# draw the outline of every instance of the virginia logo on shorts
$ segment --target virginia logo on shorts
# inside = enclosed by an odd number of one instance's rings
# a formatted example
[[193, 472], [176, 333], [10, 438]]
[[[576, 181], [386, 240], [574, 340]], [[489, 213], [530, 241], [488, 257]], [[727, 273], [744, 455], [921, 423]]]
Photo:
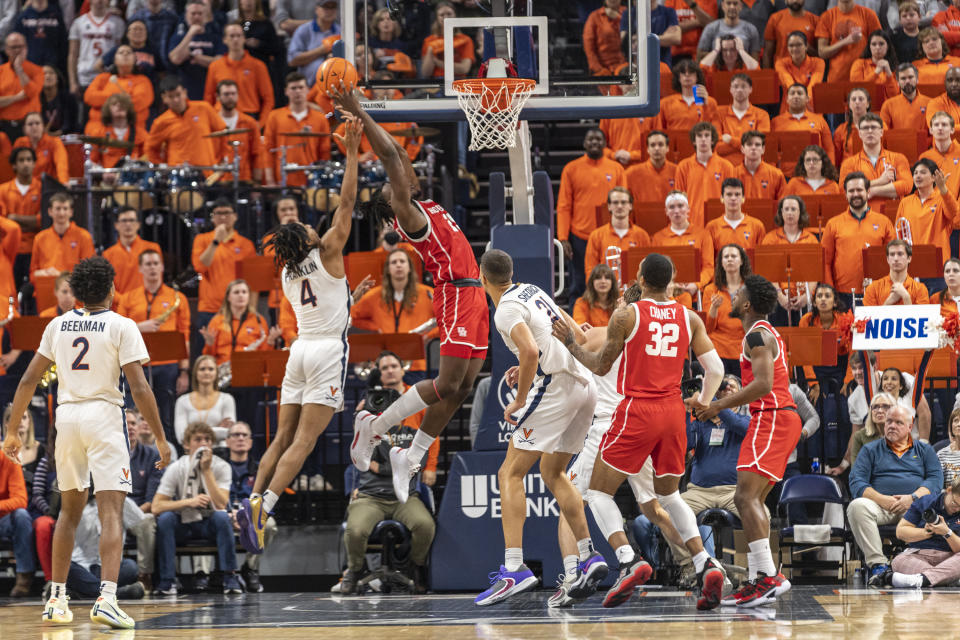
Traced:
[[330, 395], [332, 396], [336, 396], [337, 392], [340, 391], [338, 387], [331, 386], [329, 387], [330, 391]]
[[132, 483], [130, 480], [130, 473], [129, 469], [125, 468], [121, 468], [120, 486], [125, 485], [132, 487]]
[[535, 444], [535, 441], [533, 437], [533, 429], [520, 428], [520, 430], [515, 432], [519, 444]]

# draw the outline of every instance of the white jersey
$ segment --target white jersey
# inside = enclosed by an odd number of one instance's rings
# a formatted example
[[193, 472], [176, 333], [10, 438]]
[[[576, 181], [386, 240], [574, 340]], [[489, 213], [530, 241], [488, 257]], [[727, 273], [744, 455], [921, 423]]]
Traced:
[[503, 294], [497, 307], [494, 317], [495, 326], [509, 349], [516, 355], [519, 351], [509, 334], [521, 321], [527, 324], [539, 349], [539, 360], [538, 375], [548, 375], [561, 372], [569, 373], [585, 384], [592, 378], [591, 372], [578, 362], [562, 343], [552, 335], [552, 321], [562, 317], [560, 312], [550, 297], [536, 285], [519, 283], [514, 285]]
[[599, 420], [610, 420], [616, 408], [624, 397], [617, 390], [617, 381], [622, 355], [621, 353], [614, 362], [607, 374], [602, 376], [594, 374], [594, 378], [597, 385], [597, 403], [594, 412], [594, 416]]
[[69, 40], [79, 40], [79, 48], [77, 66], [78, 81], [82, 87], [89, 86], [98, 74], [94, 66], [98, 59], [119, 44], [125, 32], [125, 24], [122, 18], [113, 14], [109, 14], [98, 20], [89, 12], [76, 18], [70, 27], [69, 34]]
[[345, 277], [335, 278], [328, 273], [323, 266], [319, 250], [313, 248], [304, 261], [292, 268], [289, 264], [284, 266], [281, 277], [284, 294], [294, 310], [298, 325], [298, 336], [302, 338], [332, 338], [343, 339], [350, 317], [350, 307], [352, 300], [348, 283]]
[[89, 313], [82, 310], [72, 310], [50, 321], [45, 330], [36, 353], [55, 362], [59, 382], [57, 400], [60, 405], [98, 399], [123, 407], [124, 401], [121, 381], [122, 367], [133, 362], [148, 363], [150, 359], [142, 336], [135, 322], [108, 310]]

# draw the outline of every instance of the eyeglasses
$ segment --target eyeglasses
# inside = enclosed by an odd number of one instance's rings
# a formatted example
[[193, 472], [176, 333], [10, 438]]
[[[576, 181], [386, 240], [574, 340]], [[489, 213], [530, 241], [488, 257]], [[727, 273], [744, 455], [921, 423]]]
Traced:
[[858, 128], [862, 132], [877, 132], [882, 131], [882, 127], [876, 126], [862, 126]]
[[871, 410], [879, 410], [888, 411], [891, 407], [891, 405], [887, 404], [876, 404], [878, 405], [873, 405], [871, 406]]
[[240, 432], [236, 432], [234, 433], [230, 433], [229, 432], [228, 437], [242, 438], [248, 438], [252, 437], [249, 434]]

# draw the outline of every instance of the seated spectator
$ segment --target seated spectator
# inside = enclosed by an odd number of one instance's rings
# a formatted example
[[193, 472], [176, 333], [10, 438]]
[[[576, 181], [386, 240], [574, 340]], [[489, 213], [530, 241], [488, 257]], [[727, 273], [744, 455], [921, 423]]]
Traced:
[[611, 189], [608, 194], [607, 205], [610, 215], [610, 222], [594, 230], [589, 236], [585, 256], [585, 273], [592, 273], [595, 266], [602, 263], [606, 263], [610, 248], [614, 247], [621, 253], [635, 247], [645, 247], [650, 245], [650, 238], [647, 232], [630, 222], [633, 203], [633, 197], [630, 191], [625, 187], [618, 186]]
[[235, 542], [230, 516], [225, 510], [228, 505], [231, 482], [231, 466], [211, 453], [215, 437], [212, 428], [201, 422], [191, 423], [184, 434], [187, 453], [165, 469], [151, 508], [156, 518], [156, 542], [158, 577], [156, 593], [166, 596], [177, 595], [177, 588], [174, 583], [175, 576], [176, 546], [190, 539], [205, 539], [217, 546], [218, 568], [224, 572], [223, 589], [225, 594], [238, 594], [244, 592], [236, 571]]
[[[400, 37], [402, 33], [402, 26], [391, 17], [389, 9], [383, 8], [375, 12], [369, 26], [368, 44], [378, 61], [384, 63], [380, 66], [386, 66], [391, 62], [390, 58], [398, 53], [403, 53], [404, 44]], [[410, 58], [404, 54], [405, 57]]]
[[912, 62], [903, 62], [897, 66], [896, 75], [899, 90], [897, 94], [889, 97], [883, 102], [880, 112], [886, 128], [924, 130], [928, 128], [925, 117], [928, 112], [927, 106], [932, 99], [918, 91], [918, 71]]
[[161, 256], [161, 248], [157, 243], [143, 239], [139, 234], [141, 227], [140, 215], [136, 208], [129, 206], [120, 206], [117, 211], [113, 226], [117, 234], [117, 242], [103, 251], [103, 255], [113, 266], [116, 274], [114, 282], [116, 293], [122, 295], [144, 286], [144, 277], [141, 272], [142, 254], [147, 250]]
[[699, 64], [709, 76], [715, 71], [754, 70], [760, 68], [760, 63], [746, 51], [743, 40], [735, 35], [728, 34], [715, 39], [712, 49], [702, 57]]
[[[85, 598], [97, 598], [101, 588], [101, 568], [100, 549], [101, 525], [94, 494], [90, 493], [88, 501], [84, 507], [76, 528], [76, 534], [66, 584], [67, 589], [74, 597]], [[131, 558], [122, 558], [116, 584], [117, 589], [116, 596], [125, 600], [142, 599], [145, 594], [145, 586], [137, 580], [138, 572], [136, 563]], [[143, 515], [132, 500], [128, 498], [124, 500], [122, 513], [124, 529], [133, 527], [141, 520]]]
[[846, 509], [855, 541], [863, 553], [870, 572], [868, 583], [872, 586], [881, 586], [889, 563], [883, 552], [878, 526], [892, 524], [923, 496], [939, 493], [943, 484], [943, 472], [932, 447], [928, 443], [914, 441], [910, 435], [911, 411], [898, 405], [888, 411], [884, 428], [884, 438], [867, 444], [861, 449], [850, 475], [850, 492], [853, 499]]
[[712, 237], [704, 230], [698, 230], [693, 228], [689, 220], [689, 205], [685, 193], [678, 191], [670, 191], [665, 200], [666, 215], [669, 221], [668, 225], [655, 233], [651, 240], [652, 246], [685, 246], [692, 247], [700, 255], [701, 263], [701, 273], [699, 282], [684, 283], [683, 287], [691, 296], [698, 295], [699, 289], [705, 287], [714, 279], [714, 252]]
[[[435, 5], [435, 19], [431, 27], [431, 34], [422, 42], [420, 76], [426, 78], [434, 77], [441, 78], [445, 75], [443, 61], [444, 53], [443, 26], [445, 19], [457, 17], [455, 5], [447, 0], [442, 0]], [[454, 49], [454, 69], [455, 77], [460, 78], [464, 77], [468, 74], [476, 59], [474, 40], [458, 29], [454, 29], [453, 45]], [[616, 37], [615, 48], [619, 53], [619, 36]], [[585, 38], [583, 49], [587, 50], [587, 43]], [[618, 31], [615, 25], [614, 32]]]
[[[898, 207], [896, 225], [908, 228], [911, 243], [935, 245], [941, 248], [942, 256], [950, 256], [950, 236], [953, 230], [960, 227], [960, 208], [954, 195], [949, 191], [946, 177], [931, 158], [922, 158], [913, 165], [912, 169], [915, 191], [901, 200]], [[931, 284], [942, 286], [942, 283], [931, 280]]]
[[694, 144], [695, 154], [683, 160], [678, 164], [676, 178], [676, 188], [686, 193], [689, 203], [691, 225], [697, 230], [705, 228], [705, 206], [708, 199], [722, 197], [721, 186], [729, 179], [735, 179], [736, 171], [733, 164], [713, 153], [720, 137], [714, 125], [708, 122], [698, 122], [689, 131], [690, 140]]
[[724, 364], [726, 372], [739, 376], [740, 367], [739, 361], [744, 333], [742, 322], [738, 319], [730, 317], [732, 298], [743, 285], [744, 278], [752, 273], [749, 259], [744, 249], [736, 244], [730, 244], [721, 247], [717, 255], [717, 265], [715, 269], [714, 281], [706, 286], [703, 293], [703, 300], [709, 302], [705, 324], [708, 334]]
[[[955, 165], [960, 164], [960, 143], [953, 139], [955, 118], [945, 111], [938, 111], [930, 115], [930, 124], [917, 129], [927, 128], [932, 138], [932, 145], [920, 155], [920, 159], [931, 159], [946, 177], [948, 190], [955, 198], [960, 192], [960, 176], [960, 172], [954, 170]], [[956, 78], [960, 82], [960, 74]]]
[[[932, 123], [932, 117], [941, 111], [951, 116], [957, 128], [960, 121], [960, 68], [952, 68], [947, 71], [944, 81], [945, 92], [931, 100], [927, 107], [926, 119], [931, 128], [931, 135], [933, 134]], [[955, 136], [958, 130], [955, 128], [953, 132]]]
[[944, 476], [945, 488], [950, 487], [956, 478], [960, 476], [960, 407], [956, 407], [951, 413], [947, 422], [949, 444], [936, 452], [944, 472]]
[[60, 509], [60, 494], [56, 482], [56, 470], [51, 467], [51, 457], [49, 453], [39, 460], [34, 474], [32, 486], [30, 492], [30, 501], [28, 511], [33, 519], [33, 529], [36, 546], [37, 555], [46, 583], [52, 582], [52, 557], [53, 535], [56, 522]]
[[887, 415], [891, 409], [898, 405], [897, 399], [888, 393], [881, 391], [871, 398], [870, 407], [865, 421], [862, 428], [856, 430], [852, 433], [849, 448], [849, 460], [851, 465], [855, 464], [859, 454], [864, 445], [884, 437], [884, 431]]
[[56, 300], [56, 304], [40, 311], [39, 317], [48, 318], [55, 318], [77, 307], [77, 302], [70, 284], [70, 271], [64, 271], [54, 281], [54, 285], [53, 292]]
[[595, 266], [591, 271], [584, 295], [578, 299], [574, 305], [572, 315], [577, 324], [588, 324], [592, 326], [603, 327], [607, 326], [610, 317], [615, 309], [617, 300], [620, 294], [618, 279], [613, 270], [603, 263]]
[[148, 78], [152, 78], [157, 70], [163, 70], [165, 65], [160, 50], [155, 42], [151, 41], [147, 22], [142, 19], [132, 19], [127, 24], [125, 34], [120, 44], [104, 54], [99, 63], [102, 70], [107, 70], [116, 63], [119, 71], [119, 65], [116, 61], [116, 56], [122, 46], [129, 46], [135, 57], [134, 70]]
[[90, 122], [99, 122], [101, 109], [111, 95], [122, 93], [127, 95], [131, 100], [136, 114], [135, 123], [137, 127], [146, 127], [150, 108], [154, 101], [153, 84], [149, 76], [145, 75], [136, 67], [136, 55], [131, 45], [122, 44], [117, 48], [113, 63], [104, 72], [97, 75], [84, 93], [84, 101], [90, 108]]
[[29, 147], [34, 150], [37, 158], [33, 173], [38, 176], [47, 175], [63, 185], [67, 185], [69, 177], [68, 159], [66, 149], [62, 141], [47, 134], [45, 128], [42, 116], [39, 112], [30, 112], [25, 118], [23, 122], [24, 135], [14, 141], [14, 147]]
[[64, 271], [71, 271], [79, 261], [94, 255], [93, 241], [89, 232], [77, 226], [72, 220], [74, 212], [72, 196], [64, 192], [59, 192], [50, 197], [48, 212], [53, 224], [36, 234], [29, 270], [31, 280], [37, 277], [55, 277]]
[[758, 67], [756, 59], [760, 57], [762, 43], [756, 26], [749, 22], [740, 19], [740, 13], [744, 8], [740, 0], [722, 0], [721, 5], [724, 17], [707, 24], [704, 28], [697, 46], [698, 58], [703, 58], [711, 49], [719, 51], [717, 40], [727, 35], [733, 35], [741, 40], [738, 50], [743, 49]]
[[[776, 59], [774, 67], [781, 85], [785, 89], [798, 84], [804, 86], [807, 95], [812, 95], [813, 86], [823, 81], [825, 70], [825, 61], [821, 58], [809, 55], [809, 38], [803, 31], [792, 31], [787, 37], [787, 55]], [[788, 96], [785, 90], [783, 96], [780, 113], [788, 113]]]
[[[156, 449], [156, 439], [146, 419], [140, 414], [138, 426], [139, 427], [138, 438], [141, 444], [152, 446]], [[179, 455], [177, 446], [170, 446], [170, 461], [172, 462], [177, 460]], [[175, 440], [170, 440], [171, 442], [175, 442]]]
[[731, 104], [719, 106], [720, 131], [720, 142], [717, 147], [716, 152], [736, 166], [743, 161], [742, 141], [744, 134], [750, 131], [770, 133], [770, 118], [766, 111], [749, 103], [753, 88], [753, 82], [748, 74], [735, 74], [730, 81]]
[[[433, 311], [433, 288], [418, 282], [409, 252], [399, 248], [390, 252], [385, 260], [381, 284], [370, 289], [351, 308], [351, 323], [356, 328], [379, 333], [409, 333], [418, 328], [425, 340], [439, 335]], [[411, 363], [410, 372], [426, 372], [426, 361], [421, 359]]]
[[[8, 158], [14, 170], [14, 178], [0, 185], [0, 214], [19, 225], [21, 230], [21, 238], [18, 250], [13, 266], [13, 279], [17, 287], [29, 277], [29, 266], [35, 237], [40, 228], [41, 220], [40, 212], [42, 189], [41, 179], [34, 176], [36, 153], [29, 147], [19, 147], [12, 150]], [[15, 291], [7, 291], [8, 295]]]
[[0, 66], [0, 105], [0, 130], [7, 135], [10, 140], [14, 140], [22, 136], [22, 121], [28, 113], [38, 111], [40, 107], [40, 95], [44, 82], [44, 74], [42, 68], [28, 61], [26, 40], [22, 34], [14, 32], [6, 35], [4, 51], [7, 61]]
[[894, 28], [891, 34], [891, 41], [898, 60], [905, 62], [914, 60], [918, 57], [919, 47], [918, 37], [920, 32], [921, 12], [918, 4], [910, 0], [905, 0], [899, 3], [898, 9], [899, 27]]
[[733, 244], [738, 245], [743, 248], [753, 248], [761, 243], [765, 233], [763, 223], [758, 219], [745, 214], [742, 210], [744, 195], [743, 183], [738, 178], [728, 178], [723, 181], [721, 198], [724, 208], [724, 215], [707, 223], [705, 230], [711, 237], [715, 247]]
[[645, 141], [647, 152], [649, 157], [647, 161], [632, 165], [625, 171], [625, 180], [635, 202], [662, 202], [675, 187], [675, 178], [678, 165], [668, 160], [667, 155], [669, 148], [669, 135], [660, 130], [653, 130], [646, 134]]
[[[786, 90], [786, 97], [787, 109], [771, 120], [771, 131], [798, 131], [817, 134], [818, 139], [816, 144], [825, 150], [830, 160], [835, 163], [834, 158], [835, 149], [829, 127], [821, 115], [813, 113], [807, 110], [809, 99], [808, 89], [803, 84], [795, 83]], [[791, 174], [796, 163], [786, 159], [781, 162], [781, 170], [786, 174]]]
[[[390, 444], [382, 442], [374, 450], [369, 470], [358, 474], [355, 491], [347, 511], [344, 542], [347, 552], [348, 565], [341, 582], [341, 593], [348, 594], [354, 592], [364, 564], [364, 555], [369, 536], [376, 524], [385, 519], [396, 519], [411, 531], [411, 549], [410, 554], [416, 591], [424, 594], [427, 585], [425, 567], [428, 554], [435, 532], [435, 523], [415, 488], [418, 478], [412, 477], [408, 502], [401, 504], [396, 498], [392, 481], [389, 452]], [[399, 358], [390, 352], [383, 352], [377, 360], [382, 386], [402, 393], [406, 388], [402, 380], [402, 367]], [[402, 448], [409, 447], [424, 415], [421, 411], [388, 430], [392, 443]], [[431, 473], [435, 481], [436, 457], [439, 446], [437, 439], [428, 451], [423, 480], [428, 485], [434, 484], [426, 474]]]
[[[171, 74], [164, 77], [159, 86], [159, 92], [167, 110], [154, 119], [144, 148], [148, 161], [155, 163], [165, 163], [169, 165], [189, 164], [195, 166], [207, 166], [218, 163], [227, 153], [226, 138], [210, 138], [209, 134], [226, 129], [226, 125], [211, 105], [201, 100], [190, 100], [184, 84], [178, 77]], [[202, 289], [206, 279], [200, 282]], [[200, 5], [190, 4], [195, 7]]]
[[946, 288], [930, 296], [930, 304], [939, 304], [941, 315], [945, 317], [953, 313], [958, 313], [958, 300], [960, 300], [960, 259], [954, 258], [949, 258], [944, 265], [944, 279]]
[[927, 289], [922, 283], [910, 277], [907, 271], [913, 255], [912, 246], [904, 240], [896, 239], [889, 242], [886, 247], [886, 256], [890, 270], [888, 275], [872, 282], [865, 290], [863, 301], [864, 306], [898, 305], [909, 304], [929, 304], [929, 298]]
[[43, 69], [43, 81], [42, 90], [40, 94], [41, 110], [47, 121], [46, 125], [47, 133], [53, 136], [59, 136], [80, 131], [79, 116], [79, 110], [77, 102], [67, 91], [66, 82], [61, 72], [53, 66], [45, 65]]
[[[135, 123], [138, 119], [133, 103], [127, 93], [116, 93], [108, 96], [99, 111], [99, 118], [95, 121], [91, 119], [85, 127], [85, 136], [105, 137], [129, 142], [135, 145], [130, 149], [92, 145], [90, 159], [101, 167], [113, 168], [129, 159], [137, 159], [143, 157], [145, 144], [148, 136], [146, 129]], [[103, 175], [103, 183], [114, 183], [119, 179], [115, 174]], [[128, 188], [138, 188], [124, 185]]]
[[861, 152], [845, 157], [840, 168], [840, 177], [842, 181], [849, 175], [855, 172], [862, 172], [869, 181], [867, 198], [871, 209], [880, 210], [908, 194], [913, 186], [908, 162], [904, 155], [882, 147], [883, 129], [883, 121], [877, 114], [867, 113], [859, 121], [857, 126], [863, 146]]
[[862, 50], [864, 34], [872, 33], [882, 27], [875, 12], [869, 8], [855, 4], [855, 0], [838, 0], [837, 4], [821, 14], [815, 34], [817, 39], [819, 57], [830, 61], [829, 70], [826, 80], [832, 82], [846, 82], [850, 76], [850, 69]]
[[[46, 450], [43, 444], [36, 439], [32, 412], [28, 410], [24, 412], [23, 416], [17, 429], [22, 444], [19, 452], [20, 464], [23, 474], [26, 487], [32, 487], [35, 472], [40, 461], [46, 454]], [[4, 438], [9, 427], [9, 421], [12, 405], [8, 404], [3, 413], [3, 427], [2, 431]]]
[[[705, 85], [703, 70], [690, 59], [682, 59], [674, 65], [672, 83], [674, 94], [663, 97], [660, 102], [660, 112], [657, 117], [655, 128], [667, 131], [674, 130], [691, 130], [694, 125], [701, 122], [708, 122], [719, 128], [719, 115], [717, 101], [708, 95]], [[699, 105], [696, 99], [700, 99]]]
[[[251, 427], [245, 422], [237, 422], [230, 426], [226, 440], [229, 456], [227, 460], [231, 468], [230, 505], [238, 505], [251, 494], [257, 473], [258, 461], [249, 456], [253, 444]], [[248, 592], [259, 593], [263, 591], [263, 586], [260, 580], [259, 569], [261, 554], [248, 554], [241, 569], [241, 576]], [[264, 527], [264, 549], [269, 546], [277, 531], [277, 524], [273, 517], [268, 517]], [[234, 529], [238, 530], [236, 523]]]
[[[191, 101], [203, 101], [207, 69], [215, 58], [225, 53], [220, 25], [213, 18], [211, 13], [203, 0], [189, 0], [184, 9], [183, 20], [170, 35], [166, 45], [166, 66], [171, 73], [175, 72]], [[294, 48], [291, 40], [291, 53]]]
[[[803, 199], [798, 196], [786, 196], [779, 201], [777, 211], [774, 218], [774, 222], [778, 229], [765, 234], [761, 245], [819, 244], [819, 239], [808, 229], [809, 217]], [[778, 297], [779, 307], [770, 320], [775, 326], [792, 325], [798, 320], [803, 309], [807, 308], [812, 302], [811, 293], [816, 284], [815, 282], [780, 282], [778, 286]]]
[[787, 3], [785, 8], [770, 15], [764, 28], [764, 47], [763, 64], [764, 68], [774, 68], [775, 63], [791, 55], [789, 40], [796, 32], [804, 36], [804, 49], [808, 48], [808, 40], [815, 32], [818, 21], [817, 14], [805, 9], [804, 3], [799, 0], [792, 0]]
[[[933, 492], [913, 503], [897, 524], [897, 537], [907, 543], [907, 550], [897, 555], [891, 564], [890, 584], [897, 588], [919, 588], [954, 585], [960, 577], [960, 496], [960, 479], [954, 479], [943, 492]], [[926, 521], [926, 512], [931, 509], [938, 518], [932, 525]]]
[[891, 366], [879, 374], [879, 388], [896, 398], [899, 406], [909, 409], [914, 417], [911, 430], [911, 437], [917, 437], [923, 442], [928, 442], [931, 422], [931, 413], [925, 396], [921, 396], [919, 406], [914, 406], [913, 393], [916, 377]]
[[784, 175], [777, 167], [764, 161], [766, 134], [760, 131], [745, 131], [740, 138], [742, 163], [736, 167], [736, 177], [744, 184], [744, 198], [749, 199], [779, 200], [782, 196], [786, 186]]
[[[156, 447], [141, 440], [141, 415], [137, 410], [127, 408], [125, 412], [126, 428], [129, 437], [130, 465], [132, 485], [127, 497], [139, 508], [143, 516], [129, 527], [137, 538], [137, 557], [138, 581], [142, 583], [147, 593], [152, 591], [152, 574], [154, 573], [156, 521], [152, 511], [152, 503], [163, 473], [155, 464], [159, 457]], [[153, 435], [148, 426], [146, 432]]]
[[[602, 6], [590, 13], [584, 25], [582, 40], [584, 53], [586, 56], [590, 73], [599, 76], [611, 76], [616, 75], [619, 68], [626, 60], [621, 49], [620, 27], [621, 17], [625, 10], [620, 0], [603, 0]], [[603, 87], [600, 92], [606, 92]]]
[[817, 145], [808, 145], [801, 153], [795, 167], [793, 176], [787, 184], [784, 194], [785, 196], [824, 195], [840, 195], [840, 190], [837, 180], [838, 175], [836, 168], [823, 148]]
[[921, 30], [918, 37], [923, 56], [915, 61], [919, 74], [918, 80], [919, 84], [929, 84], [938, 85], [944, 82], [947, 71], [952, 68], [960, 66], [960, 57], [949, 55], [950, 49], [943, 34], [932, 26]]
[[16, 598], [29, 597], [35, 571], [34, 550], [32, 519], [27, 511], [28, 502], [24, 476], [19, 465], [5, 455], [0, 455], [0, 540], [11, 542], [13, 546], [16, 574], [15, 584], [9, 595]]
[[862, 149], [862, 142], [859, 135], [859, 124], [862, 119], [872, 107], [872, 101], [869, 91], [861, 87], [854, 87], [848, 92], [846, 103], [847, 107], [844, 122], [840, 124], [834, 132], [833, 141], [837, 165], [842, 165], [843, 160], [855, 154]]
[[[817, 327], [827, 330], [837, 331], [841, 337], [838, 347], [838, 360], [836, 366], [804, 367], [805, 376], [810, 389], [809, 394], [812, 401], [816, 402], [821, 392], [820, 380], [831, 380], [838, 391], [842, 385], [846, 374], [847, 362], [851, 347], [850, 339], [844, 337], [846, 330], [853, 322], [853, 313], [848, 311], [832, 286], [822, 282], [816, 284], [813, 290], [812, 310], [801, 316], [798, 327]], [[861, 378], [857, 383], [862, 385], [862, 362], [856, 358]], [[851, 369], [854, 370], [855, 364], [851, 361]], [[853, 378], [858, 378], [855, 372]], [[828, 393], [831, 389], [824, 389]], [[860, 394], [864, 392], [861, 387]]]
[[881, 101], [899, 94], [899, 87], [894, 71], [898, 66], [898, 58], [890, 38], [884, 30], [878, 30], [871, 33], [859, 59], [854, 61], [850, 74], [850, 81], [873, 83], [881, 88]]
[[192, 374], [192, 392], [181, 396], [176, 400], [174, 421], [176, 440], [183, 448], [189, 443], [184, 439], [188, 425], [203, 421], [213, 430], [215, 442], [219, 444], [226, 438], [230, 426], [237, 420], [235, 399], [228, 393], [216, 389], [218, 371], [215, 357], [208, 355], [202, 355], [194, 362]]

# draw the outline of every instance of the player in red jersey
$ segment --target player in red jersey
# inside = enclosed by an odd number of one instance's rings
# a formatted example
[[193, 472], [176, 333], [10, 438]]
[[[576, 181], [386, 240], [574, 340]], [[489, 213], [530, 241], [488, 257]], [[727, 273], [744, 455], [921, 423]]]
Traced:
[[634, 552], [623, 530], [623, 518], [614, 501], [614, 494], [627, 477], [640, 471], [649, 456], [654, 469], [654, 492], [684, 541], [694, 546], [693, 560], [698, 573], [701, 596], [697, 602], [698, 609], [713, 609], [720, 603], [725, 575], [719, 563], [704, 551], [693, 510], [680, 498], [678, 487], [685, 470], [686, 436], [685, 406], [680, 391], [688, 348], [692, 348], [705, 370], [702, 390], [696, 406], [706, 408], [722, 382], [723, 366], [700, 318], [670, 298], [667, 292], [674, 270], [670, 259], [659, 254], [650, 254], [642, 261], [638, 274], [643, 299], [616, 311], [610, 319], [605, 342], [598, 353], [591, 352], [576, 343], [573, 330], [566, 319], [554, 322], [554, 334], [580, 362], [597, 375], [605, 375], [622, 352], [617, 385], [623, 398], [614, 413], [610, 427], [602, 439], [585, 497], [600, 529], [616, 553], [621, 569], [618, 579], [605, 597], [604, 607], [618, 606], [630, 598], [635, 587], [647, 581], [652, 573], [650, 565]]
[[363, 410], [357, 413], [351, 451], [352, 462], [362, 471], [368, 470], [373, 449], [380, 437], [406, 417], [428, 409], [409, 449], [392, 448], [390, 456], [395, 493], [401, 502], [406, 502], [409, 493], [410, 477], [417, 471], [428, 449], [469, 394], [486, 357], [489, 334], [489, 313], [486, 295], [481, 285], [479, 268], [469, 242], [450, 215], [438, 203], [414, 200], [419, 191], [419, 182], [405, 150], [362, 109], [354, 92], [335, 92], [334, 99], [339, 109], [361, 119], [370, 145], [383, 164], [389, 179], [369, 208], [376, 220], [392, 224], [404, 239], [411, 243], [434, 278], [434, 314], [439, 328], [441, 341], [439, 371], [436, 379], [420, 381], [377, 417]]
[[769, 519], [764, 508], [765, 498], [775, 483], [782, 479], [789, 457], [799, 441], [802, 423], [789, 390], [789, 371], [783, 339], [765, 318], [774, 311], [777, 301], [777, 288], [762, 276], [750, 275], [732, 299], [731, 317], [741, 319], [745, 333], [740, 361], [743, 387], [739, 392], [713, 402], [708, 409], [694, 411], [700, 420], [710, 420], [722, 409], [736, 407], [749, 403], [751, 420], [740, 450], [737, 467], [738, 477], [735, 500], [749, 545], [748, 562], [748, 581], [736, 592], [724, 598], [721, 604], [749, 607], [774, 603], [777, 596], [789, 590], [791, 585], [774, 565], [769, 543]]

